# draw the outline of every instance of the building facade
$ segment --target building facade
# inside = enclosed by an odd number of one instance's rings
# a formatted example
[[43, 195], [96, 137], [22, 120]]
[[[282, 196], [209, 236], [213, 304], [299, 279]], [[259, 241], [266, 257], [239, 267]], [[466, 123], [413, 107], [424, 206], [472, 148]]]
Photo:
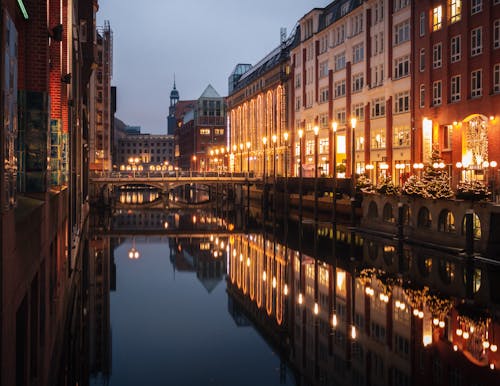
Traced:
[[449, 0], [445, 1], [419, 1], [414, 4], [415, 10], [413, 16], [414, 65], [413, 88], [415, 90], [413, 102], [415, 115], [414, 119], [416, 132], [415, 143], [415, 162], [425, 162], [429, 157], [432, 144], [438, 144], [443, 158], [455, 183], [465, 179], [478, 179], [486, 182], [497, 177], [498, 170], [494, 167], [500, 158], [500, 138], [498, 134], [500, 124], [500, 1], [474, 1]]
[[237, 172], [249, 170], [258, 174], [270, 175], [274, 173], [284, 175], [285, 171], [285, 164], [290, 164], [289, 149], [291, 136], [289, 124], [290, 76], [289, 53], [296, 36], [293, 32], [287, 39], [283, 31], [281, 44], [269, 53], [255, 65], [238, 64], [229, 77], [228, 116], [230, 136], [230, 169]]
[[91, 105], [89, 140], [89, 150], [90, 166], [91, 170], [108, 171], [112, 169], [112, 146], [114, 111], [111, 92], [111, 87], [112, 71], [113, 33], [110, 27], [109, 21], [105, 21], [104, 26], [98, 28], [96, 45], [97, 49], [97, 57], [96, 70], [92, 73], [91, 80], [90, 97]]
[[135, 166], [140, 167], [144, 170], [161, 170], [165, 170], [174, 166], [174, 136], [170, 135], [138, 134], [129, 134], [118, 140], [117, 152], [118, 168], [121, 170], [126, 170]]

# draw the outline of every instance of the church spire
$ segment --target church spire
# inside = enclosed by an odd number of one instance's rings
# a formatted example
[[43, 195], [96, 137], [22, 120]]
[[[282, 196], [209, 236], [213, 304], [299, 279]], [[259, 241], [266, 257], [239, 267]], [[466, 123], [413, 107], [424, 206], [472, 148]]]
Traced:
[[179, 93], [176, 87], [175, 72], [174, 74], [174, 81], [173, 88], [170, 94], [170, 106], [171, 108], [175, 107], [175, 106], [179, 100]]

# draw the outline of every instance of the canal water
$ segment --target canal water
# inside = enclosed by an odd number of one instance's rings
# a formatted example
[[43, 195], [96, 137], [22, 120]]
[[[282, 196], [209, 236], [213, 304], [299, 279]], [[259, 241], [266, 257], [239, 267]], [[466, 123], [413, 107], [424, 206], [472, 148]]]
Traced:
[[88, 271], [89, 283], [85, 335], [91, 385], [415, 385], [419, 384], [490, 385], [500, 384], [498, 347], [500, 343], [498, 282], [500, 269], [496, 264], [483, 260], [466, 261], [463, 256], [405, 244], [396, 240], [354, 233], [348, 228], [332, 229], [330, 224], [262, 224], [237, 213], [228, 213], [216, 208], [139, 209], [121, 208], [110, 216], [94, 218], [90, 237]]

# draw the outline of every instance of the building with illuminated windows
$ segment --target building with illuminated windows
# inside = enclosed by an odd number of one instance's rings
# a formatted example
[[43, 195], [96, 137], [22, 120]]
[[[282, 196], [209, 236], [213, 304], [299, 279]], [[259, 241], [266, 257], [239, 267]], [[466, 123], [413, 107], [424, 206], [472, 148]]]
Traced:
[[496, 0], [487, 1], [483, 0], [464, 1], [460, 0], [448, 0], [446, 1], [416, 1], [414, 7], [412, 36], [414, 43], [414, 66], [413, 87], [415, 96], [413, 100], [415, 133], [415, 162], [425, 162], [428, 158], [432, 144], [438, 144], [443, 158], [455, 183], [463, 179], [494, 180], [497, 173], [496, 164], [500, 158], [500, 138], [498, 134], [500, 123], [500, 1]]

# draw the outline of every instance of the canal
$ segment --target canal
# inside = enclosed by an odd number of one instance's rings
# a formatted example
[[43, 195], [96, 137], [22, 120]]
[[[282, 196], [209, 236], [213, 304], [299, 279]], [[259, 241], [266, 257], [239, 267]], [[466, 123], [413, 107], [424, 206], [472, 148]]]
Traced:
[[82, 345], [88, 358], [88, 377], [90, 385], [387, 385], [491, 385], [498, 384], [500, 359], [497, 349], [500, 343], [499, 314], [499, 266], [481, 258], [471, 261], [450, 253], [354, 232], [341, 226], [333, 231], [331, 224], [261, 223], [242, 214], [217, 208], [138, 208], [118, 208], [113, 214], [92, 216], [87, 269], [88, 287]]

